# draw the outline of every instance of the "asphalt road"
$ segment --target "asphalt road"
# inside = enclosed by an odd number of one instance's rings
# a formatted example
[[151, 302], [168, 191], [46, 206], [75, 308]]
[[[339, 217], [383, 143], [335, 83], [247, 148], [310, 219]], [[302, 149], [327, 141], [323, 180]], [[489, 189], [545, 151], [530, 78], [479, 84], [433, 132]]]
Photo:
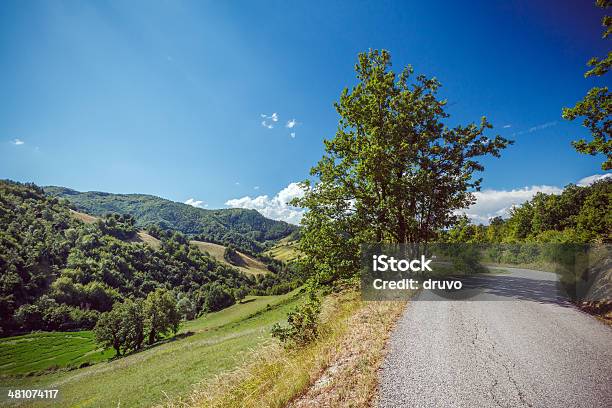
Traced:
[[554, 274], [518, 269], [508, 269], [511, 273], [482, 279], [492, 279], [495, 283], [469, 300], [456, 301], [443, 299], [430, 292], [423, 293], [420, 299], [410, 303], [390, 339], [389, 352], [381, 370], [379, 407], [612, 407], [612, 329], [574, 307], [558, 292]]

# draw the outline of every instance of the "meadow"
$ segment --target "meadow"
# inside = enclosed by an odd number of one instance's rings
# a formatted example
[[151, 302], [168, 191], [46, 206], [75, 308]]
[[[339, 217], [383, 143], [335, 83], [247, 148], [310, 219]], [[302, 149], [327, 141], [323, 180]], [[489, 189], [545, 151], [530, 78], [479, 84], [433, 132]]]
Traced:
[[[198, 384], [244, 363], [252, 351], [270, 339], [270, 328], [274, 323], [285, 321], [287, 312], [301, 302], [301, 295], [295, 291], [285, 295], [275, 296], [247, 297], [244, 302], [184, 324], [176, 338], [124, 357], [82, 368], [68, 371], [59, 371], [26, 377], [16, 376], [2, 369], [1, 386], [5, 388], [24, 388], [59, 389], [59, 401], [62, 406], [97, 407], [115, 406], [128, 407], [153, 405], [188, 393]], [[23, 372], [34, 367], [42, 371], [68, 358], [59, 357], [66, 350], [58, 348], [46, 368], [44, 361], [50, 353], [44, 345], [51, 342], [50, 338], [64, 336], [68, 333], [52, 333], [52, 336], [30, 335], [29, 346], [13, 347], [7, 356], [2, 355], [3, 361], [11, 361], [13, 373]], [[71, 360], [87, 359], [94, 344], [75, 341], [79, 337], [91, 339], [91, 332], [74, 332], [73, 336], [74, 350]], [[54, 406], [53, 402], [40, 400], [8, 406]], [[17, 341], [19, 336], [2, 340], [9, 343]]]
[[0, 374], [5, 375], [27, 375], [60, 369], [75, 368], [107, 360], [113, 356], [113, 351], [109, 349], [105, 350], [98, 347], [95, 342], [93, 331], [80, 331], [78, 332], [40, 332], [7, 338], [0, 339]]
[[302, 255], [297, 247], [297, 241], [291, 241], [281, 240], [280, 242], [269, 250], [263, 253], [265, 255], [271, 257], [284, 262], [289, 262], [297, 259]]

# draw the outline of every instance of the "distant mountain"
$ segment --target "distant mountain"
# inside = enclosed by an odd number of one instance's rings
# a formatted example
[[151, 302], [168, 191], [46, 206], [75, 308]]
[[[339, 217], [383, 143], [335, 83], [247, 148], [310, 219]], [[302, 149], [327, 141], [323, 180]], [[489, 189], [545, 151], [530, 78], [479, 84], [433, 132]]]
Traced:
[[165, 229], [177, 230], [195, 239], [224, 244], [232, 244], [239, 248], [254, 253], [260, 252], [271, 245], [295, 232], [299, 228], [285, 222], [268, 219], [255, 210], [239, 209], [229, 209], [207, 210], [146, 194], [117, 194], [101, 192], [80, 192], [64, 187], [48, 186], [43, 188], [46, 194], [68, 200], [74, 209], [88, 214], [99, 216], [112, 212], [132, 215], [136, 220], [138, 227], [143, 228], [153, 224]]

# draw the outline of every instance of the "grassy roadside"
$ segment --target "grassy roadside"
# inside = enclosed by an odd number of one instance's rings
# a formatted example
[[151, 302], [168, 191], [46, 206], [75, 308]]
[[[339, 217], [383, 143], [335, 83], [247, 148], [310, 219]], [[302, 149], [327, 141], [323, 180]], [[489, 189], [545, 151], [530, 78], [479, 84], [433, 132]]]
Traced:
[[295, 407], [345, 406], [349, 400], [351, 406], [364, 407], [371, 406], [376, 399], [377, 372], [385, 352], [384, 346], [393, 325], [404, 309], [406, 302], [365, 302], [360, 300], [359, 293], [354, 290], [346, 290], [340, 293], [328, 295], [323, 302], [319, 339], [305, 347], [297, 349], [286, 349], [272, 341], [265, 347], [253, 353], [246, 363], [237, 369], [217, 377], [213, 381], [203, 382], [196, 386], [192, 394], [186, 397], [167, 401], [164, 407], [283, 407], [289, 405]]

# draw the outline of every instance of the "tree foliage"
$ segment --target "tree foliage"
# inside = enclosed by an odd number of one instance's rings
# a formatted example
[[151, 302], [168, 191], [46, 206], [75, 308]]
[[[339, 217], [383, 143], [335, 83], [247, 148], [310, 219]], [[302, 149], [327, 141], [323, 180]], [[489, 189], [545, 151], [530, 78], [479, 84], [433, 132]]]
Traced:
[[351, 90], [345, 88], [335, 106], [340, 116], [339, 127], [334, 138], [325, 141], [325, 155], [310, 172], [317, 180], [316, 184], [304, 183], [306, 195], [295, 203], [309, 209], [303, 220], [301, 250], [307, 255], [306, 260], [323, 280], [356, 272], [359, 254], [358, 247], [361, 242], [387, 242], [402, 243], [427, 242], [435, 239], [438, 231], [452, 225], [456, 220], [455, 211], [474, 202], [472, 190], [478, 190], [481, 182], [476, 173], [484, 169], [478, 158], [488, 155], [497, 156], [511, 142], [499, 136], [489, 137], [484, 134], [491, 126], [484, 116], [479, 123], [449, 127], [444, 124], [449, 115], [445, 112], [446, 101], [437, 98], [437, 92], [441, 85], [436, 79], [414, 74], [410, 65], [398, 74], [391, 70], [391, 55], [386, 51], [375, 50], [360, 54], [355, 68], [358, 82]]
[[143, 304], [144, 313], [148, 334], [148, 344], [152, 344], [159, 340], [161, 336], [165, 335], [171, 332], [176, 334], [178, 330], [181, 318], [177, 308], [176, 302], [171, 292], [165, 289], [159, 288], [149, 294]]
[[[582, 125], [587, 128], [591, 135], [591, 140], [582, 139], [572, 142], [573, 145], [578, 152], [591, 155], [603, 154], [606, 158], [602, 165], [603, 170], [612, 170], [612, 144], [611, 131], [612, 97], [607, 86], [591, 88], [582, 100], [578, 101], [574, 107], [564, 108], [562, 114], [565, 119], [572, 120], [583, 117]], [[609, 51], [607, 56], [603, 58], [593, 57], [588, 62], [589, 70], [585, 73], [585, 77], [601, 77], [607, 74], [612, 64], [612, 51]], [[601, 20], [604, 30], [603, 39], [608, 39], [612, 31], [612, 17], [607, 15]], [[600, 7], [607, 10], [612, 4], [611, 0], [597, 0], [596, 4]]]

